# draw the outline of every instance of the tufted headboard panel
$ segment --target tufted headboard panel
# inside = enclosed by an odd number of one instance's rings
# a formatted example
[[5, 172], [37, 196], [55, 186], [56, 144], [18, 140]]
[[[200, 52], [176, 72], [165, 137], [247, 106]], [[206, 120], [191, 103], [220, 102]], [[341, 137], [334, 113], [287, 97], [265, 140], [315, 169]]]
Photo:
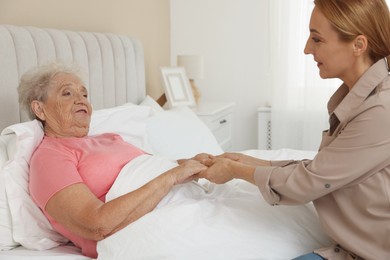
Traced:
[[128, 102], [139, 103], [145, 96], [145, 81], [143, 49], [139, 41], [130, 37], [106, 33], [82, 32], [63, 30], [7, 25], [0, 25], [0, 130], [9, 125], [27, 120], [26, 115], [19, 109], [17, 88], [21, 75], [29, 69], [35, 66], [45, 64], [57, 60], [65, 62], [74, 62], [80, 65], [85, 75], [83, 79], [89, 91], [89, 97], [94, 109], [113, 107]]

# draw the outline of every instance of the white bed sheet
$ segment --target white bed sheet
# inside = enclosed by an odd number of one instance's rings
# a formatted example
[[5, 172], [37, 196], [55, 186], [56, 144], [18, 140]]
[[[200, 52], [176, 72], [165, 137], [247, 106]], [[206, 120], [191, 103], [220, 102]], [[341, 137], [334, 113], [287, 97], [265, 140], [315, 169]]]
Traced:
[[[159, 259], [195, 259], [225, 260], [264, 259], [290, 259], [328, 245], [331, 241], [322, 230], [312, 204], [297, 206], [282, 206], [272, 207], [263, 200], [256, 186], [241, 180], [234, 180], [222, 185], [211, 184], [205, 180], [200, 180], [200, 185], [189, 183], [174, 187], [170, 192], [158, 205], [155, 210], [104, 240], [98, 242], [99, 260], [112, 259], [120, 260], [133, 259], [146, 259], [150, 260]], [[176, 164], [161, 157], [145, 155], [137, 158], [125, 166], [107, 195], [108, 201], [139, 187]], [[246, 151], [245, 153], [257, 154], [263, 158], [282, 158], [312, 158], [316, 152], [306, 152], [300, 151], [296, 153], [292, 150], [285, 149], [276, 151]], [[198, 186], [207, 187], [207, 192]]]
[[63, 246], [56, 247], [49, 250], [40, 251], [30, 250], [25, 248], [21, 246], [17, 247], [14, 249], [6, 251], [0, 251], [0, 260], [32, 260], [30, 259], [45, 260], [91, 260], [91, 258], [82, 255], [80, 250], [74, 246], [70, 245], [65, 245]]

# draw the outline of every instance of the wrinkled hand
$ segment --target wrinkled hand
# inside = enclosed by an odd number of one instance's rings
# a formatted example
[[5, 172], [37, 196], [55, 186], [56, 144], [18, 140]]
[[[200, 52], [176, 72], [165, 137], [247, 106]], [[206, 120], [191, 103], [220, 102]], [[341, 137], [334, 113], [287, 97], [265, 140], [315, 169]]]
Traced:
[[209, 154], [205, 153], [201, 153], [199, 154], [198, 154], [191, 158], [187, 159], [181, 159], [177, 160], [178, 164], [182, 164], [189, 160], [195, 160], [201, 162], [205, 159], [211, 159], [215, 157], [216, 156]]
[[234, 167], [233, 167], [236, 162], [235, 162], [230, 159], [225, 158], [221, 157], [216, 157], [212, 158], [208, 158], [203, 160], [202, 163], [207, 166], [209, 168], [199, 173], [198, 176], [200, 178], [205, 178], [214, 183], [218, 184], [222, 184], [227, 182], [233, 179], [234, 177]]
[[202, 153], [198, 154], [191, 159], [201, 162], [202, 162], [207, 159], [211, 159], [215, 158], [215, 156], [210, 154], [205, 153]]
[[174, 179], [174, 184], [180, 184], [188, 182], [194, 179], [198, 178], [197, 174], [207, 169], [207, 166], [206, 166], [198, 161], [189, 159], [183, 162], [176, 167], [170, 170], [169, 172]]

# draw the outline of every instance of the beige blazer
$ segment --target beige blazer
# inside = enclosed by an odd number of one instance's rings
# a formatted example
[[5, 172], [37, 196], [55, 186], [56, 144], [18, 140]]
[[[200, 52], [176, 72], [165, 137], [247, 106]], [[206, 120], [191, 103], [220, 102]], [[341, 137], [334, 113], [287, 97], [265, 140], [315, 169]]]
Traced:
[[350, 91], [344, 84], [335, 92], [328, 102], [329, 118], [330, 125], [329, 130], [323, 132], [323, 137], [318, 153], [313, 160], [293, 161], [272, 161], [270, 167], [257, 167], [255, 173], [255, 181], [266, 201], [272, 205], [285, 204], [302, 204], [312, 201], [325, 231], [335, 241], [335, 245], [314, 251], [328, 259], [390, 259], [390, 78], [385, 60], [380, 60], [369, 68]]

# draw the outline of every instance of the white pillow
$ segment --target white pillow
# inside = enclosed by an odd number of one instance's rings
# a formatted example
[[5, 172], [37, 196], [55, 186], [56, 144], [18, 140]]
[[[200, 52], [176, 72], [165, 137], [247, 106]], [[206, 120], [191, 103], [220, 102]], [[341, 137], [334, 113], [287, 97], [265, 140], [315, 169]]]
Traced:
[[[16, 134], [16, 146], [15, 153], [9, 161], [4, 165], [2, 173], [6, 190], [6, 197], [8, 201], [8, 205], [12, 221], [12, 232], [14, 241], [30, 249], [44, 250], [52, 248], [68, 241], [65, 238], [53, 230], [50, 224], [39, 208], [33, 201], [29, 195], [28, 186], [28, 163], [34, 150], [41, 141], [43, 137], [43, 130], [40, 122], [34, 120], [27, 122], [13, 125], [3, 130], [2, 135], [11, 134]], [[9, 150], [13, 149], [11, 146]]]
[[152, 98], [148, 95], [147, 95], [144, 100], [140, 103], [140, 105], [145, 106], [151, 107], [155, 112], [161, 112], [165, 110]]
[[151, 152], [145, 139], [146, 131], [146, 119], [152, 115], [153, 111], [151, 107], [147, 106], [135, 105], [131, 103], [128, 103], [121, 106], [93, 111], [90, 126], [89, 135], [95, 135], [105, 133], [116, 133], [122, 136], [125, 141], [134, 145], [148, 152]]
[[147, 119], [147, 127], [146, 131], [147, 135], [147, 140], [153, 153], [154, 154], [167, 157], [173, 160], [193, 157], [196, 154], [204, 152], [212, 154], [221, 154], [223, 151], [211, 131], [196, 115], [190, 108], [184, 106], [182, 107], [176, 107], [168, 110], [157, 112], [151, 117]]
[[[8, 250], [15, 247], [19, 244], [14, 241], [12, 234], [12, 227], [11, 216], [8, 204], [6, 193], [5, 181], [3, 172], [1, 169], [0, 174], [0, 250]], [[0, 170], [3, 166], [8, 157], [7, 152], [7, 142], [2, 142], [5, 138], [0, 139], [0, 151], [1, 163]]]

